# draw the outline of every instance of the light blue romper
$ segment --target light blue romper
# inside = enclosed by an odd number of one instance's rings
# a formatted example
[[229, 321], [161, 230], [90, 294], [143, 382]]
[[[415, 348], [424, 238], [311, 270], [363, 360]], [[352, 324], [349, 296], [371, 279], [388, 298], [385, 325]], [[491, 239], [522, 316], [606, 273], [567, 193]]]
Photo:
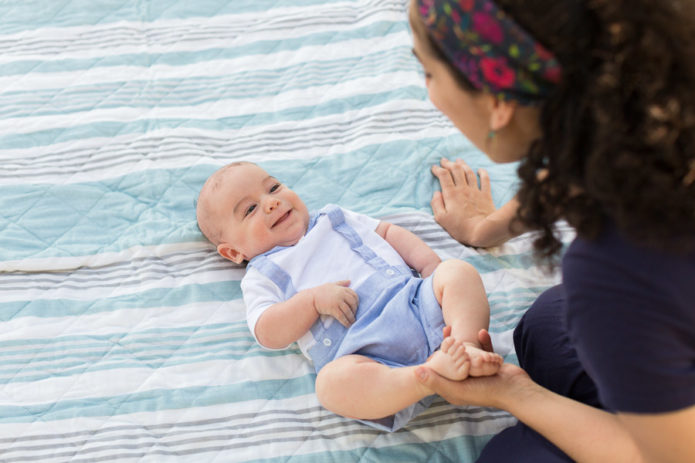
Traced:
[[[339, 207], [330, 205], [312, 214], [307, 234], [311, 233], [320, 217], [325, 216], [329, 219], [333, 230], [347, 240], [350, 249], [375, 270], [358, 288], [353, 288], [360, 298], [355, 323], [347, 328], [336, 322], [327, 326], [319, 320], [310, 329], [315, 341], [308, 351], [317, 372], [327, 363], [344, 355], [355, 354], [363, 355], [388, 366], [397, 367], [422, 364], [440, 345], [443, 340], [442, 330], [445, 325], [441, 308], [435, 297], [432, 285], [432, 276], [425, 279], [414, 276], [411, 269], [404, 264], [399, 266], [390, 265], [363, 242], [357, 231], [346, 222], [342, 211]], [[249, 266], [254, 267], [279, 287], [287, 300], [296, 293], [290, 275], [272, 260], [272, 254], [292, 248], [279, 247], [250, 260]], [[391, 431], [401, 427], [417, 413], [429, 405], [430, 400], [414, 405], [394, 416], [378, 421], [364, 421], [368, 424]], [[333, 259], [336, 265], [340, 265], [340, 259]], [[330, 256], [320, 256], [326, 260]]]

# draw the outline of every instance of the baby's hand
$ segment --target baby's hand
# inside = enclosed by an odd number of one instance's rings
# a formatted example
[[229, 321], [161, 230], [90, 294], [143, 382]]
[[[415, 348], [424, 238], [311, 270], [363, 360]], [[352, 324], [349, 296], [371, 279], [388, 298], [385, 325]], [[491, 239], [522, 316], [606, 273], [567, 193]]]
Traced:
[[351, 281], [347, 280], [324, 284], [313, 288], [313, 299], [314, 307], [319, 314], [332, 316], [347, 328], [355, 321], [355, 314], [359, 303], [357, 293], [348, 287]]

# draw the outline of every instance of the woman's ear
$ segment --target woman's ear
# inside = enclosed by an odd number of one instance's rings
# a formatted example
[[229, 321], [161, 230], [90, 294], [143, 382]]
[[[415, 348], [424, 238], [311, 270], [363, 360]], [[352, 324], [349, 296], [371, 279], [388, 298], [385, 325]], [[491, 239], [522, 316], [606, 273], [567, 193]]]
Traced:
[[217, 246], [217, 252], [223, 257], [237, 264], [241, 264], [247, 258], [241, 252], [233, 247], [227, 243], [222, 243]]
[[497, 131], [509, 125], [517, 108], [517, 101], [507, 101], [498, 99], [497, 96], [489, 95], [490, 101], [490, 116], [489, 127], [491, 131]]

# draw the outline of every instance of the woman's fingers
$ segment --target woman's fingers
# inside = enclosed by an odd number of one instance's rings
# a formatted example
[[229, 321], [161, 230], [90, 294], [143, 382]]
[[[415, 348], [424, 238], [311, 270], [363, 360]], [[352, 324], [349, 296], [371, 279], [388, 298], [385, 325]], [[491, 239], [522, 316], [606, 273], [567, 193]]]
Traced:
[[433, 165], [431, 169], [432, 173], [437, 177], [443, 190], [449, 189], [455, 187], [455, 182], [449, 170], [437, 165]]
[[442, 216], [446, 215], [446, 209], [443, 197], [442, 192], [438, 191], [435, 191], [431, 200], [430, 205], [432, 209], [435, 220], [440, 220]]
[[455, 168], [461, 172], [456, 176], [465, 177], [466, 184], [473, 187], [477, 187], [478, 183], [476, 175], [472, 168], [466, 164], [463, 160], [459, 158], [454, 164]]
[[481, 345], [482, 349], [488, 352], [494, 352], [491, 337], [489, 333], [486, 329], [481, 329], [478, 333], [478, 340]]
[[487, 195], [491, 195], [491, 187], [490, 178], [488, 172], [484, 169], [480, 168], [478, 171], [478, 175], [480, 179], [480, 191]]
[[[456, 186], [467, 186], [478, 187], [478, 177], [471, 167], [462, 159], [460, 158], [453, 162], [443, 157], [440, 162], [441, 166], [433, 166], [432, 171], [440, 180], [443, 189]], [[487, 177], [487, 172], [480, 168], [478, 172], [484, 171]], [[482, 188], [482, 178], [481, 180], [481, 190]]]
[[467, 178], [465, 170], [466, 164], [460, 159], [455, 162], [452, 162], [446, 158], [442, 158], [440, 162], [441, 166], [448, 171], [452, 178], [455, 185], [463, 185], [467, 184]]
[[457, 398], [458, 389], [462, 383], [449, 380], [441, 376], [432, 370], [424, 366], [420, 366], [415, 371], [418, 381], [430, 390], [438, 394], [450, 403], [458, 405], [463, 405], [464, 403]]

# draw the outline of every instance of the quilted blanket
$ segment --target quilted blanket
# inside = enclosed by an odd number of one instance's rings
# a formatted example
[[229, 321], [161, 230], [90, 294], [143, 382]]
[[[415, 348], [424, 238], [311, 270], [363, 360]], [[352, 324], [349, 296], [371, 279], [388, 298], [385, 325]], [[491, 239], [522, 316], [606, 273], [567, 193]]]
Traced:
[[443, 157], [463, 157], [472, 166], [490, 170], [494, 199], [498, 206], [515, 194], [515, 165], [492, 165], [428, 102], [422, 71], [412, 55], [405, 0], [92, 0], [36, 1], [10, 0], [0, 3], [0, 458], [7, 462], [65, 461], [472, 462], [490, 437], [516, 421], [502, 410], [447, 405], [441, 398], [402, 430], [389, 434], [325, 411], [315, 399], [313, 369], [296, 347], [281, 352], [261, 350], [248, 331], [239, 283], [245, 269], [220, 258], [199, 232], [195, 219], [195, 199], [205, 179], [220, 166], [239, 159], [257, 162], [300, 194], [312, 210], [331, 202], [414, 230], [444, 258], [465, 258], [481, 272], [491, 304], [491, 329], [497, 350], [514, 363], [511, 330], [536, 296], [559, 279], [533, 264], [529, 234], [489, 251], [470, 248], [456, 242], [434, 222], [428, 203], [438, 184], [428, 169]]

